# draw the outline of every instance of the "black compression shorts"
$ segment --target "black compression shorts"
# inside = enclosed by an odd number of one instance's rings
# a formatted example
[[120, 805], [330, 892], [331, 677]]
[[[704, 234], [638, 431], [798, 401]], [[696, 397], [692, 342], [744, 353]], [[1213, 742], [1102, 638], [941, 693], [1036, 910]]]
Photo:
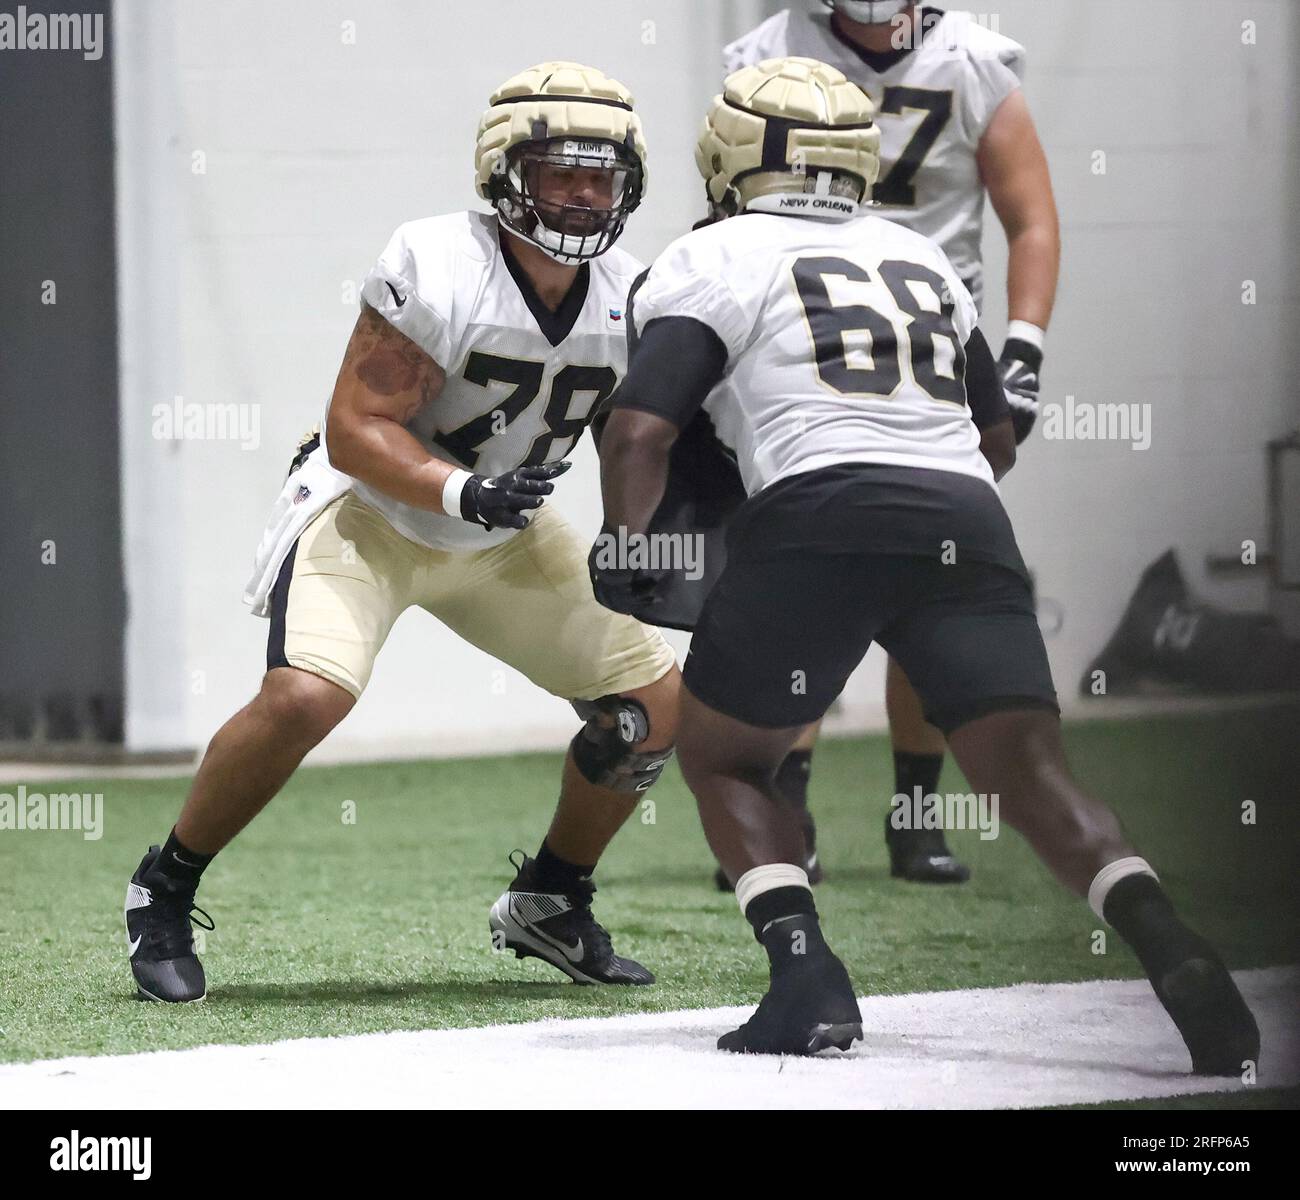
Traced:
[[[834, 520], [799, 498], [827, 490], [812, 479], [755, 511], [751, 519], [738, 522], [727, 542], [727, 564], [704, 605], [684, 671], [684, 683], [699, 700], [740, 722], [761, 727], [799, 726], [820, 719], [875, 640], [897, 661], [920, 696], [926, 718], [946, 734], [978, 716], [1004, 708], [1058, 708], [1046, 653], [1036, 618], [1032, 592], [1012, 543], [1003, 552], [1007, 562], [992, 561], [998, 542], [991, 537], [980, 558], [966, 553], [970, 539], [957, 539], [957, 561], [945, 561], [937, 546], [947, 521], [935, 527], [934, 554], [890, 552], [827, 538]], [[852, 510], [856, 526], [868, 513]]]

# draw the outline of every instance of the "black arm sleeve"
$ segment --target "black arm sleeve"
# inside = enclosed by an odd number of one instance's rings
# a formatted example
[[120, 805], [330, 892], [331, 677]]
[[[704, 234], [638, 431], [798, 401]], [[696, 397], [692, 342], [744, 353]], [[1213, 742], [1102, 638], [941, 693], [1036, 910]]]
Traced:
[[965, 378], [968, 404], [974, 424], [981, 431], [1010, 418], [1010, 410], [997, 366], [987, 342], [981, 331], [976, 326], [965, 346], [966, 361]]
[[628, 374], [608, 405], [611, 410], [626, 408], [650, 412], [682, 428], [692, 419], [712, 389], [724, 377], [727, 358], [725, 346], [713, 330], [695, 318], [671, 316], [652, 320], [632, 343]]

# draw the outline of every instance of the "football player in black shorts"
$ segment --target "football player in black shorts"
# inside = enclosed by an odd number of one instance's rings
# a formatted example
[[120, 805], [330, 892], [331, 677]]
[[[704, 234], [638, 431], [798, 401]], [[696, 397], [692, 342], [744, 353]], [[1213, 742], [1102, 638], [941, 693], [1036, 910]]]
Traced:
[[[871, 191], [875, 213], [936, 240], [979, 307], [983, 291], [982, 236], [986, 206], [995, 214], [1007, 239], [1006, 290], [1008, 333], [998, 362], [1018, 444], [1029, 435], [1036, 418], [1044, 344], [1054, 302], [1060, 258], [1059, 225], [1048, 166], [1022, 86], [1027, 49], [974, 14], [914, 0], [802, 0], [770, 16], [723, 49], [726, 72], [773, 58], [802, 55], [828, 63], [864, 89], [875, 105], [881, 138], [879, 178]], [[932, 797], [937, 793], [946, 750], [943, 734], [924, 720], [920, 698], [895, 660], [886, 659], [885, 702], [892, 751], [894, 795]], [[953, 854], [927, 806], [925, 828], [902, 825], [898, 808], [885, 816], [885, 838], [892, 877], [919, 883], [960, 884], [970, 877], [970, 869]], [[815, 848], [815, 825], [807, 799], [819, 729], [814, 725], [799, 738], [778, 773], [778, 784], [793, 804], [802, 805], [809, 848], [808, 873], [814, 883], [822, 876]], [[718, 887], [729, 886], [719, 870]]]
[[701, 134], [696, 160], [725, 219], [677, 240], [660, 255], [636, 293], [631, 314], [638, 340], [600, 443], [606, 524], [588, 559], [598, 600], [619, 612], [644, 606], [658, 580], [622, 554], [653, 530], [678, 432], [704, 408], [720, 441], [734, 452], [748, 498], [729, 525], [725, 566], [708, 594], [686, 665], [677, 743], [684, 777], [696, 796], [706, 836], [771, 964], [770, 988], [750, 1020], [718, 1041], [731, 1051], [807, 1054], [861, 1037], [860, 1016], [849, 974], [823, 938], [805, 868], [799, 816], [776, 787], [777, 769], [803, 728], [820, 718], [874, 640], [902, 666], [973, 789], [1025, 838], [1062, 883], [1087, 901], [1131, 945], [1202, 1074], [1240, 1074], [1258, 1059], [1258, 1026], [1214, 948], [1179, 919], [1150, 865], [1129, 842], [1113, 812], [1074, 783], [1064, 756], [1056, 698], [1025, 567], [970, 415], [973, 395], [1002, 390], [996, 363], [976, 322], [975, 303], [935, 242], [859, 209], [878, 172], [878, 134], [869, 97], [836, 69], [811, 59], [786, 58], [744, 68], [728, 77]]

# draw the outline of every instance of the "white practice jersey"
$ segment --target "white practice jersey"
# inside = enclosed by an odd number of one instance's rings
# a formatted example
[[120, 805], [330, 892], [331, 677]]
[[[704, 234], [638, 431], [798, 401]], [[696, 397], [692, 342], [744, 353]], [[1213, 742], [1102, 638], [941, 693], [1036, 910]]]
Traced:
[[[626, 372], [626, 307], [628, 291], [643, 265], [615, 246], [580, 269], [574, 288], [557, 314], [547, 312], [520, 269], [515, 273], [501, 252], [498, 218], [492, 213], [464, 212], [402, 224], [362, 285], [362, 298], [445, 369], [446, 381], [439, 398], [418, 412], [405, 426], [432, 456], [488, 477], [522, 466], [559, 461], [571, 452], [595, 406], [612, 392]], [[506, 528], [487, 530], [456, 517], [411, 507], [357, 480], [352, 490], [408, 538], [436, 550], [475, 550], [502, 543], [518, 531]]]
[[979, 304], [982, 296], [981, 241], [985, 195], [975, 153], [994, 112], [1023, 79], [1025, 51], [1021, 45], [983, 26], [967, 12], [944, 12], [913, 50], [892, 52], [872, 67], [855, 47], [839, 37], [831, 26], [829, 10], [786, 9], [724, 48], [726, 72], [770, 58], [803, 55], [831, 64], [868, 93], [876, 107], [881, 137], [881, 171], [874, 193], [878, 214], [938, 241]]
[[749, 496], [782, 478], [843, 463], [879, 463], [958, 472], [994, 483], [966, 404], [964, 347], [976, 324], [975, 303], [941, 250], [928, 238], [873, 215], [836, 221], [748, 212], [680, 237], [659, 256], [633, 299], [632, 316], [639, 334], [655, 318], [684, 315], [714, 329], [728, 352], [726, 374], [703, 404], [722, 443], [733, 451]]

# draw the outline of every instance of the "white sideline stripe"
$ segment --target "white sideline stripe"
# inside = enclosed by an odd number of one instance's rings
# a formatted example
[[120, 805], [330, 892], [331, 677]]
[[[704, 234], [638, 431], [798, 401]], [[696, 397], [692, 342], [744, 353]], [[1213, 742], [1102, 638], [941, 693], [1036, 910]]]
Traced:
[[[748, 1015], [748, 1006], [586, 1019], [558, 1019], [486, 1028], [382, 1033], [243, 1046], [222, 1045], [121, 1056], [76, 1057], [0, 1066], [0, 1108], [498, 1108], [506, 1096], [513, 1106], [624, 1108], [999, 1108], [1054, 1105], [1245, 1090], [1238, 1080], [1193, 1077], [1181, 1039], [1144, 980], [1040, 985], [867, 998], [861, 1001], [865, 1038], [850, 1055], [805, 1059], [731, 1055], [715, 1050], [716, 1037]], [[1259, 1088], [1300, 1083], [1300, 1042], [1294, 1022], [1300, 1007], [1300, 966], [1235, 973], [1263, 1031]]]

